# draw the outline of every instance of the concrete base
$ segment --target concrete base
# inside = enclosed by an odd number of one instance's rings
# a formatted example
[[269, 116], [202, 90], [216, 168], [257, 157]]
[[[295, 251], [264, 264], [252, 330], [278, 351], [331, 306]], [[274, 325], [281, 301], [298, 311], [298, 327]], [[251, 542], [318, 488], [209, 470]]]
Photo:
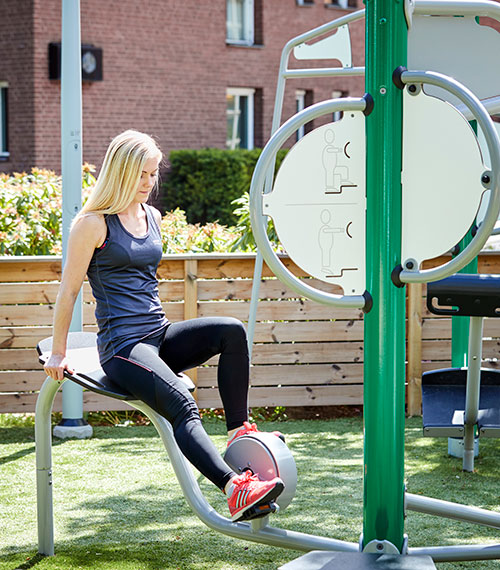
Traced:
[[[464, 451], [464, 443], [463, 439], [459, 438], [448, 438], [448, 454], [453, 457], [463, 459]], [[478, 457], [479, 453], [479, 438], [475, 438], [474, 443], [474, 457]]]
[[59, 439], [66, 439], [71, 438], [84, 439], [91, 438], [93, 434], [93, 429], [91, 425], [86, 423], [81, 425], [63, 425], [59, 424], [53, 427], [53, 436]]
[[436, 566], [430, 556], [420, 556], [377, 554], [339, 552], [312, 551], [301, 557], [286, 564], [281, 566], [279, 570], [355, 570], [435, 570]]

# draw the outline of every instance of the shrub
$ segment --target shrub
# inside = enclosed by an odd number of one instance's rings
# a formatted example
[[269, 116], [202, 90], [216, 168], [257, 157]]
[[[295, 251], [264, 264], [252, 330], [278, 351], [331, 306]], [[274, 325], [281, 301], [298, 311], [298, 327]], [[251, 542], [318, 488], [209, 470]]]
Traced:
[[[33, 168], [30, 174], [18, 173], [12, 175], [0, 174], [0, 255], [60, 255], [62, 251], [61, 223], [62, 219], [62, 194], [61, 177], [50, 171]], [[236, 201], [238, 208], [234, 217], [238, 227], [227, 227], [216, 222], [209, 222], [203, 225], [199, 223], [188, 223], [186, 213], [178, 208], [164, 215], [161, 226], [163, 237], [163, 253], [249, 251], [255, 249], [249, 220], [248, 201], [248, 194]], [[95, 181], [93, 166], [83, 165], [83, 200], [87, 197]], [[249, 152], [239, 164], [246, 171], [249, 180], [257, 153]], [[228, 211], [234, 211], [235, 204], [227, 203]], [[271, 233], [271, 240], [276, 237]]]
[[217, 223], [213, 222], [204, 225], [196, 224], [188, 224], [185, 212], [177, 208], [172, 212], [167, 212], [162, 219], [161, 227], [163, 239], [163, 253], [170, 253], [225, 252], [230, 250], [232, 244], [238, 239], [239, 235], [231, 228], [227, 228]]
[[[33, 168], [30, 174], [24, 173], [16, 173], [11, 176], [4, 174], [0, 174], [0, 255], [42, 255], [61, 254], [62, 250], [61, 233], [62, 211], [62, 192], [61, 177], [50, 171]], [[92, 173], [94, 168], [89, 165], [83, 165], [83, 189], [84, 197], [88, 194], [95, 179]]]
[[[166, 182], [162, 186], [162, 207], [166, 210], [180, 209], [185, 210], [188, 222], [203, 224], [216, 221], [227, 226], [234, 226], [239, 219], [234, 215], [232, 202], [249, 191], [251, 178], [262, 149], [242, 150], [201, 149], [203, 150], [172, 150], [169, 157], [170, 167]], [[278, 168], [287, 151], [283, 149], [278, 152], [276, 163]]]

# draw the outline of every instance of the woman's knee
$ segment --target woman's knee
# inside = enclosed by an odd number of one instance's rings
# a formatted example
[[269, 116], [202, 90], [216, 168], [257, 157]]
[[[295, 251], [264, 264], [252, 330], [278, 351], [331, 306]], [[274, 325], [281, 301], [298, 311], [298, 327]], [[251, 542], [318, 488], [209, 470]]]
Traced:
[[242, 322], [236, 318], [230, 317], [224, 317], [220, 319], [222, 320], [221, 324], [224, 328], [224, 336], [227, 341], [231, 343], [238, 343], [247, 346], [247, 335], [246, 330]]

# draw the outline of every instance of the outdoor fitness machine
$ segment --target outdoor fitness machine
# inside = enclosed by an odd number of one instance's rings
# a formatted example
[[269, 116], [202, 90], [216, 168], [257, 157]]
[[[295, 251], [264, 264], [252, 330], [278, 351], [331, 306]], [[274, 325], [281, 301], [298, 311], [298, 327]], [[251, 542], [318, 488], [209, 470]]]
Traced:
[[[484, 44], [449, 31], [462, 24], [483, 37], [493, 31], [474, 24], [476, 16], [489, 16], [500, 21], [500, 4], [487, 1], [418, 0], [414, 3], [391, 0], [366, 0], [367, 9], [343, 17], [291, 40], [283, 49], [271, 137], [257, 164], [251, 186], [251, 214], [254, 233], [262, 256], [277, 276], [300, 295], [331, 306], [363, 308], [365, 316], [364, 422], [365, 426], [363, 530], [359, 542], [348, 542], [270, 527], [268, 517], [235, 523], [220, 515], [205, 501], [191, 469], [176, 444], [169, 423], [143, 403], [111, 385], [98, 365], [94, 335], [70, 333], [68, 354], [77, 372], [70, 379], [86, 388], [124, 400], [147, 415], [160, 434], [188, 503], [206, 525], [229, 536], [312, 553], [285, 566], [291, 568], [333, 568], [333, 557], [340, 555], [342, 566], [364, 568], [384, 556], [391, 568], [431, 568], [434, 561], [500, 559], [500, 544], [410, 548], [404, 530], [405, 511], [412, 510], [500, 528], [500, 513], [406, 493], [404, 482], [404, 405], [405, 283], [438, 281], [449, 277], [475, 258], [492, 232], [500, 209], [500, 141], [488, 112], [499, 108], [498, 100], [480, 101], [500, 92], [492, 84], [499, 76], [489, 66], [474, 79], [447, 70], [446, 53], [474, 70], [481, 66], [483, 52], [471, 54], [474, 65], [468, 66], [459, 53], [486, 49]], [[295, 77], [327, 77], [364, 74], [365, 69], [352, 67], [347, 25], [366, 16], [366, 96], [332, 100], [311, 105], [280, 126], [285, 80]], [[54, 553], [50, 414], [59, 383], [47, 377], [38, 396], [35, 421], [36, 437], [39, 551], [45, 555]], [[284, 497], [283, 509], [292, 500], [296, 467], [284, 443], [274, 436], [271, 445], [263, 439], [250, 442], [242, 436], [243, 456], [254, 455], [285, 481], [290, 493]], [[272, 249], [267, 238], [267, 219], [272, 216], [279, 236], [291, 258], [311, 276], [342, 287], [345, 295], [335, 295], [315, 289], [289, 272]], [[275, 153], [304, 123], [338, 111], [343, 113], [342, 120], [321, 126], [299, 140], [286, 157], [273, 181]], [[421, 262], [450, 250], [468, 231], [482, 208], [481, 222], [474, 238], [456, 258], [441, 266], [421, 271]], [[288, 59], [293, 50], [300, 59], [336, 58], [337, 45], [341, 47], [342, 68], [288, 69]], [[468, 119], [475, 118], [486, 145], [486, 166]], [[50, 338], [39, 345], [42, 361], [50, 346]], [[453, 44], [439, 48], [444, 28]], [[497, 35], [488, 49], [489, 55], [499, 53]], [[432, 53], [421, 55], [427, 45], [433, 47]], [[236, 453], [236, 468], [245, 467]], [[352, 565], [343, 558], [350, 552]]]

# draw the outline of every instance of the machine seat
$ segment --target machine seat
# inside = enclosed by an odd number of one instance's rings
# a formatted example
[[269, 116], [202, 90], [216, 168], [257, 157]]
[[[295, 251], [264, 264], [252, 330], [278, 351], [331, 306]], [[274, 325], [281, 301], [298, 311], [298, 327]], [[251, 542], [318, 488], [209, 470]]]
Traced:
[[[121, 400], [137, 400], [134, 396], [110, 380], [106, 375], [100, 365], [98, 355], [96, 343], [97, 333], [79, 332], [72, 332], [68, 334], [67, 351], [67, 356], [75, 370], [74, 374], [65, 373], [65, 377], [75, 382], [84, 388], [109, 397]], [[38, 342], [37, 349], [40, 362], [43, 366], [50, 356], [52, 345], [52, 336]], [[180, 376], [187, 385], [189, 390], [193, 392], [195, 387], [191, 380], [184, 374], [180, 374]]]

